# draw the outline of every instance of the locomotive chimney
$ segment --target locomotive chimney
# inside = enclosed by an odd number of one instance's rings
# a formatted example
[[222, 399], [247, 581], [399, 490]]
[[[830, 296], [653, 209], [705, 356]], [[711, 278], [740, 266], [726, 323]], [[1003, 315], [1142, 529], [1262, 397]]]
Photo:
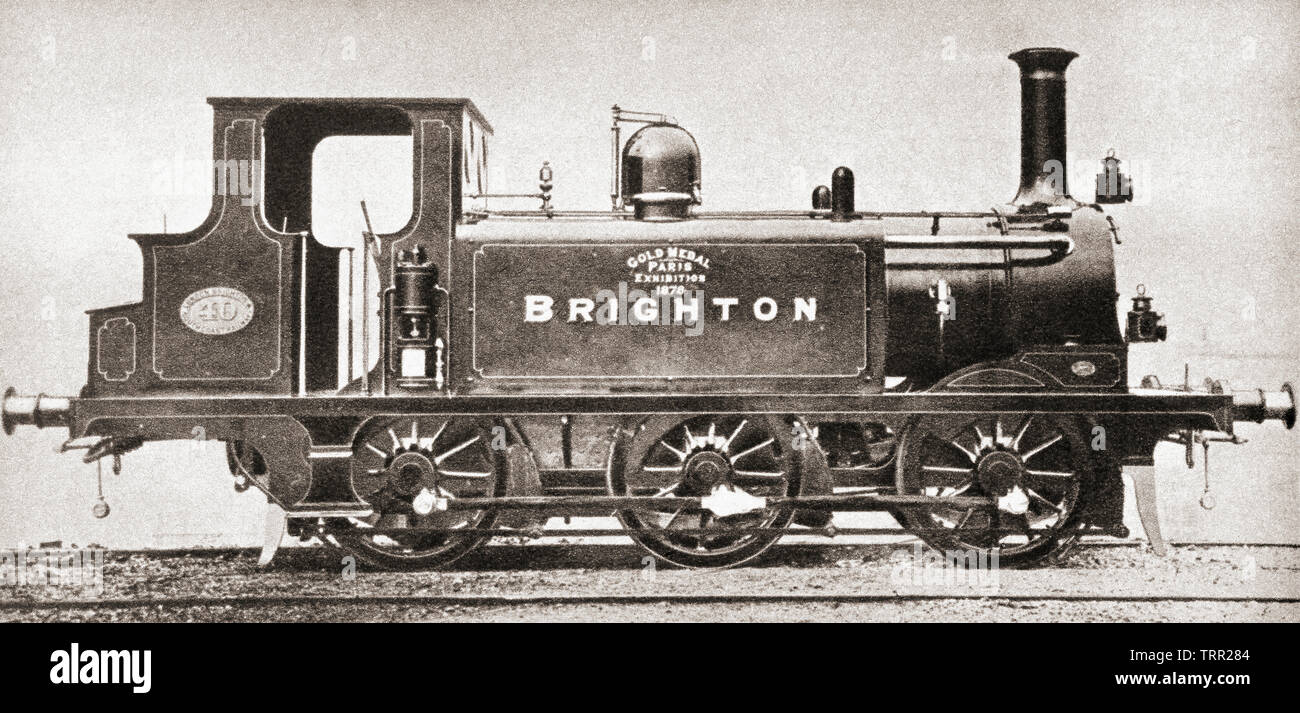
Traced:
[[1056, 48], [1030, 48], [1013, 53], [1008, 57], [1019, 65], [1021, 76], [1021, 169], [1019, 190], [1012, 203], [1023, 211], [1052, 206], [1075, 205], [1068, 193], [1066, 178], [1066, 91], [1065, 70], [1078, 53]]

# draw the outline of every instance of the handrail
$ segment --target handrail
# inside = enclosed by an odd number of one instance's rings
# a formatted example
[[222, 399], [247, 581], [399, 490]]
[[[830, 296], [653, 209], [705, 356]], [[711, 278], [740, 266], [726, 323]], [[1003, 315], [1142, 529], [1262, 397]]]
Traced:
[[[549, 212], [538, 210], [493, 210], [483, 209], [463, 211], [466, 219], [479, 220], [495, 217], [512, 218], [525, 217], [548, 218], [564, 218], [568, 217], [625, 219], [634, 217], [630, 211], [620, 210], [556, 210]], [[692, 218], [702, 220], [736, 219], [744, 220], [788, 219], [799, 218], [818, 219], [831, 217], [831, 211], [822, 209], [789, 210], [734, 211], [697, 211], [692, 213]], [[856, 220], [871, 220], [889, 218], [907, 218], [930, 219], [934, 218], [973, 219], [989, 218], [1004, 221], [1009, 217], [998, 211], [858, 211], [851, 214], [850, 218]], [[1016, 222], [1044, 222], [1061, 217], [1050, 213], [1035, 214], [1017, 214], [1014, 218]], [[484, 194], [488, 197], [539, 197], [535, 194]]]
[[1058, 234], [1048, 235], [1021, 236], [981, 235], [892, 235], [883, 237], [886, 248], [990, 249], [1047, 249], [1067, 255], [1074, 251], [1074, 242], [1069, 236]]

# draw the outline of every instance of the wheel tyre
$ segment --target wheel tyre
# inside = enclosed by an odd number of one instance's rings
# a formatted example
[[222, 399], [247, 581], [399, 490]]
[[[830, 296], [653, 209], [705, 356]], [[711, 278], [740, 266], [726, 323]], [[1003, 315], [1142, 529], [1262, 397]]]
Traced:
[[[1085, 529], [1088, 500], [1094, 489], [1095, 475], [1082, 424], [1078, 418], [1058, 417], [1052, 421], [1065, 435], [1072, 448], [1079, 482], [1074, 504], [1064, 522], [1036, 541], [1015, 549], [997, 548], [998, 566], [1014, 568], [1029, 568], [1053, 563], [1074, 545]], [[912, 531], [932, 548], [941, 552], [978, 549], [991, 556], [998, 539], [992, 534], [979, 538], [976, 534], [959, 537], [951, 533], [938, 533], [926, 531], [936, 527], [929, 510], [921, 508], [901, 508], [897, 516], [907, 529]], [[917, 440], [945, 417], [925, 417], [912, 420], [898, 446], [899, 493], [913, 494], [921, 491], [909, 471], [917, 461]]]
[[[766, 532], [731, 536], [714, 536], [714, 542], [729, 548], [722, 552], [684, 552], [681, 544], [674, 544], [673, 536], [643, 531], [645, 523], [635, 510], [624, 510], [616, 514], [631, 538], [661, 561], [679, 567], [693, 569], [721, 569], [739, 565], [756, 558], [779, 540], [782, 532]], [[607, 474], [608, 490], [613, 495], [628, 495], [627, 473], [641, 465], [652, 449], [665, 434], [679, 429], [692, 420], [675, 417], [652, 417], [631, 430], [639, 433], [626, 448], [617, 440], [613, 446]], [[769, 415], [762, 424], [774, 438], [786, 478], [785, 494], [799, 492], [799, 472], [791, 466], [790, 428], [784, 428], [780, 419]], [[794, 507], [783, 506], [765, 511], [768, 515], [763, 526], [767, 528], [783, 529], [789, 526], [795, 515]], [[732, 546], [746, 538], [747, 542], [737, 547]]]
[[[402, 537], [412, 538], [417, 544], [410, 546], [417, 550], [423, 544], [440, 548], [426, 555], [414, 554], [396, 554], [377, 545], [366, 533], [366, 529], [347, 519], [329, 520], [335, 543], [356, 558], [357, 562], [370, 569], [407, 571], [435, 569], [448, 566], [475, 549], [491, 537], [490, 535], [450, 535], [436, 534], [424, 535], [414, 534]], [[490, 487], [494, 497], [505, 495], [505, 453], [488, 447], [491, 442], [490, 422], [482, 420], [473, 420], [463, 425], [466, 434], [475, 433], [480, 440], [479, 454], [484, 467], [489, 467], [493, 481]], [[360, 429], [356, 438], [354, 452], [354, 489], [356, 481], [356, 460], [368, 437], [377, 429], [383, 433], [388, 421], [372, 420]], [[497, 511], [466, 511], [480, 513], [473, 526], [476, 530], [493, 528], [497, 518]], [[448, 418], [449, 425], [457, 420]], [[398, 419], [409, 423], [409, 419]]]

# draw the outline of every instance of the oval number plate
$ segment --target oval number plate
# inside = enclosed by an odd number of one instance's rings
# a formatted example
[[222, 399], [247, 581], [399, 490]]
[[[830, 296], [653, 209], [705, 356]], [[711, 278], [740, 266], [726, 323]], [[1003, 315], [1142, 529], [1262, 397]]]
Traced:
[[254, 310], [253, 304], [249, 297], [237, 289], [225, 287], [211, 287], [191, 293], [183, 302], [180, 308], [181, 319], [188, 328], [198, 333], [210, 335], [224, 335], [238, 331], [249, 324], [253, 316]]

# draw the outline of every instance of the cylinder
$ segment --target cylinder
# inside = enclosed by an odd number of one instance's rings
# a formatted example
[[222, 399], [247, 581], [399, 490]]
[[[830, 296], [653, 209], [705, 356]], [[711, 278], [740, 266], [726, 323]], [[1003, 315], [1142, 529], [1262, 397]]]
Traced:
[[850, 168], [840, 166], [833, 172], [831, 186], [831, 203], [832, 219], [838, 221], [846, 221], [851, 220], [855, 209], [855, 186], [854, 175]]
[[1019, 191], [1011, 203], [1025, 209], [1071, 204], [1066, 177], [1066, 87], [1065, 70], [1078, 53], [1056, 48], [1030, 48], [1013, 53], [1008, 57], [1019, 65], [1021, 76], [1021, 165]]

